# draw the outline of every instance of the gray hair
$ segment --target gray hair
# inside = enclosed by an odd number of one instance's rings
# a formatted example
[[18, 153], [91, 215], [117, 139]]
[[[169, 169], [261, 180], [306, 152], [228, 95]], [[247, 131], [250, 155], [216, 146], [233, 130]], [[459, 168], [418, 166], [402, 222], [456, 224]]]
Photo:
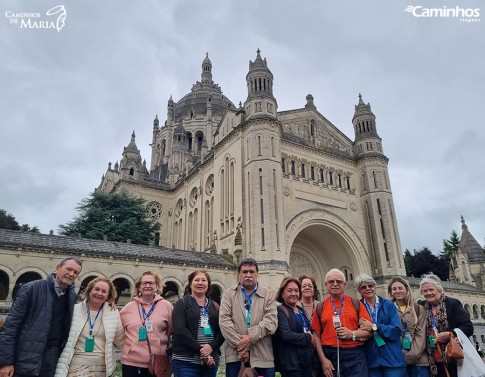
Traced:
[[355, 289], [359, 289], [362, 282], [365, 282], [370, 283], [375, 286], [377, 285], [376, 281], [369, 275], [365, 274], [361, 274], [354, 279], [354, 285]]
[[59, 264], [59, 266], [64, 266], [67, 262], [71, 260], [73, 261], [81, 267], [82, 267], [82, 261], [78, 257], [70, 256], [72, 257], [67, 257], [61, 260]]
[[345, 280], [346, 282], [345, 274], [340, 270], [339, 269], [333, 268], [326, 273], [325, 278], [325, 282], [327, 282], [327, 279], [330, 274], [335, 273], [336, 273], [342, 276], [344, 282]]
[[442, 294], [444, 292], [441, 280], [437, 275], [433, 274], [427, 274], [422, 276], [422, 280], [420, 282], [420, 289], [422, 292], [422, 286], [425, 284], [430, 284], [434, 285]]

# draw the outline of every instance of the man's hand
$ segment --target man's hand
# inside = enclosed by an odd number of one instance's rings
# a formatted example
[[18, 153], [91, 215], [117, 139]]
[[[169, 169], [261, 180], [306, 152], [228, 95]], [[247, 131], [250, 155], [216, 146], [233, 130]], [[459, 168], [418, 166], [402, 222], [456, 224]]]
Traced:
[[14, 373], [14, 365], [7, 365], [5, 366], [0, 368], [0, 377], [12, 377]]
[[237, 350], [240, 354], [246, 352], [244, 351], [249, 351], [252, 345], [251, 339], [250, 339], [249, 335], [243, 335], [241, 338], [241, 339], [236, 345]]
[[333, 377], [333, 374], [334, 368], [330, 360], [326, 358], [323, 361], [322, 365], [322, 369], [325, 376], [328, 377]]
[[339, 327], [336, 329], [337, 337], [340, 339], [351, 339], [352, 337], [352, 331], [345, 327]]

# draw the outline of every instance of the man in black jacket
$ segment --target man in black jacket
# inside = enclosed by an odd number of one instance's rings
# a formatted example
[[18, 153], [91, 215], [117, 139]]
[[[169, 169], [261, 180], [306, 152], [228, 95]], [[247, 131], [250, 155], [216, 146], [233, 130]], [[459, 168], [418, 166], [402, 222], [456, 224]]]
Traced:
[[39, 280], [31, 282], [22, 287], [15, 299], [3, 327], [0, 331], [0, 377], [24, 376], [53, 377], [58, 359], [67, 339], [72, 318], [73, 308], [77, 298], [73, 284], [81, 271], [82, 263], [78, 258], [69, 257], [62, 260], [56, 267], [56, 271], [43, 280]]

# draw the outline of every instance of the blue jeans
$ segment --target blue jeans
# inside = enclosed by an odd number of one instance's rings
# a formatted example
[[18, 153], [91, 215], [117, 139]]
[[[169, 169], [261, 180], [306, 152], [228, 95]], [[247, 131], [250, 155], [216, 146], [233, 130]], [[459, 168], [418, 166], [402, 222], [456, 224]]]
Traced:
[[406, 369], [406, 373], [408, 373], [403, 376], [405, 377], [430, 377], [430, 371], [428, 366], [407, 365]]
[[[241, 367], [241, 363], [239, 362], [232, 362], [226, 364], [226, 377], [237, 377], [240, 369]], [[253, 368], [257, 370], [258, 376], [265, 377], [275, 377], [275, 368]]]
[[368, 377], [402, 377], [406, 369], [405, 367], [378, 367], [376, 368], [370, 368], [368, 371]]
[[217, 366], [212, 368], [206, 366], [195, 364], [189, 362], [173, 359], [172, 362], [172, 366], [174, 377], [215, 377], [217, 373], [218, 368]]

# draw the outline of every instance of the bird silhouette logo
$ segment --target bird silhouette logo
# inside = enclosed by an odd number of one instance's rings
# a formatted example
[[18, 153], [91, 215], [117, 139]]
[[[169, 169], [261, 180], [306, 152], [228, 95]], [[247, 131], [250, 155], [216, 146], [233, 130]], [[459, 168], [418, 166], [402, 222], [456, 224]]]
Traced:
[[415, 15], [414, 13], [417, 8], [416, 6], [409, 6], [407, 7], [406, 7], [404, 11], [408, 12], [414, 15], [412, 16], [416, 16]]
[[58, 32], [65, 26], [65, 21], [67, 14], [66, 10], [64, 6], [65, 5], [59, 5], [52, 8], [46, 12], [46, 15], [54, 15], [58, 14], [57, 20], [56, 23], [56, 28]]

